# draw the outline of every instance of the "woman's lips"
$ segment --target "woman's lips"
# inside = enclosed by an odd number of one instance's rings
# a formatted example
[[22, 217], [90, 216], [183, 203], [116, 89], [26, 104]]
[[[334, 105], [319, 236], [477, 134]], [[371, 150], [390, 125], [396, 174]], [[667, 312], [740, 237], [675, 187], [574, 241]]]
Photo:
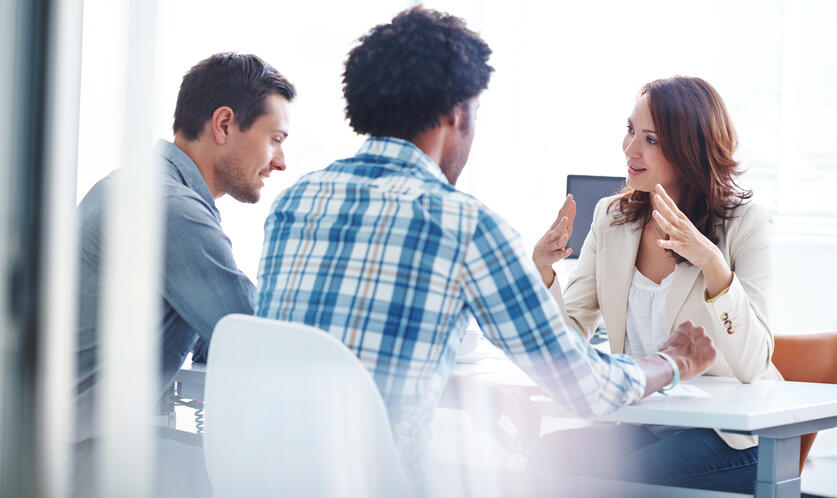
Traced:
[[642, 174], [646, 169], [647, 168], [639, 168], [629, 163], [628, 164], [628, 174], [632, 176], [634, 176]]

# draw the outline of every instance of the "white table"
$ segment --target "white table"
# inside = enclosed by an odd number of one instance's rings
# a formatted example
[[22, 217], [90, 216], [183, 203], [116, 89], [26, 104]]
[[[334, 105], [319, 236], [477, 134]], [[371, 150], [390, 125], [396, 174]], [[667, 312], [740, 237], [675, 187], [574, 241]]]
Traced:
[[[600, 418], [601, 421], [720, 429], [728, 432], [760, 435], [755, 494], [757, 498], [800, 497], [799, 457], [800, 435], [837, 426], [837, 385], [762, 380], [751, 384], [742, 384], [733, 378], [703, 376], [684, 383], [697, 388], [708, 397], [687, 396], [687, 389], [676, 390], [669, 396], [656, 393], [645, 399]], [[481, 344], [480, 352], [484, 359], [472, 365], [456, 365], [443, 397], [443, 404], [461, 404], [462, 393], [478, 390], [485, 392], [488, 385], [496, 385], [495, 404], [502, 404], [509, 399], [509, 392], [516, 392], [518, 401], [523, 399], [542, 416], [567, 416], [567, 412], [541, 391], [530, 378], [500, 353]], [[517, 410], [519, 425], [526, 426], [525, 411]]]
[[739, 383], [735, 378], [707, 377], [694, 379], [686, 384], [698, 387], [712, 397], [699, 397], [654, 395], [633, 405], [622, 408], [601, 419], [609, 421], [643, 424], [657, 424], [720, 429], [728, 432], [759, 435], [757, 479], [755, 485], [755, 497], [760, 498], [800, 497], [801, 481], [799, 475], [800, 435], [837, 426], [837, 385], [763, 380], [747, 385]]
[[[800, 496], [799, 459], [800, 435], [837, 426], [837, 385], [772, 381], [764, 380], [745, 385], [732, 378], [701, 377], [685, 383], [706, 392], [708, 398], [679, 395], [676, 390], [669, 396], [655, 394], [633, 405], [622, 408], [604, 417], [602, 421], [709, 428], [717, 428], [729, 432], [760, 435], [755, 493], [756, 498], [783, 498]], [[483, 345], [478, 351], [479, 362], [456, 366], [442, 396], [441, 406], [468, 408], [468, 393], [479, 391], [481, 396], [494, 397], [498, 405], [511, 405], [520, 427], [526, 427], [527, 423], [544, 416], [567, 416], [566, 412], [552, 401], [519, 369], [499, 352]], [[195, 365], [181, 370], [176, 378], [178, 393], [183, 397], [201, 399], [205, 365]], [[527, 428], [530, 437], [538, 437], [537, 430]], [[477, 403], [480, 409], [486, 405]]]

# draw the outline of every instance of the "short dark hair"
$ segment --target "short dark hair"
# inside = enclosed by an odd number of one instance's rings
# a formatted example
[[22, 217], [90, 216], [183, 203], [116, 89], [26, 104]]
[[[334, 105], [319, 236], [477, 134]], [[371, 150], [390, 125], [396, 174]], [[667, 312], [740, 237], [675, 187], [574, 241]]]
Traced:
[[487, 87], [493, 69], [487, 62], [492, 50], [476, 33], [468, 29], [462, 19], [440, 12], [415, 6], [396, 15], [390, 23], [376, 26], [359, 39], [359, 44], [349, 52], [343, 75], [343, 91], [346, 102], [345, 113], [353, 129], [360, 134], [411, 139], [420, 133], [437, 126], [441, 117], [450, 114], [456, 106], [476, 96]]
[[255, 55], [230, 53], [220, 53], [211, 56], [192, 67], [182, 80], [175, 109], [173, 128], [174, 133], [180, 133], [188, 140], [194, 140], [198, 138], [205, 124], [219, 107], [229, 106], [235, 114], [236, 123], [242, 131], [246, 130], [261, 116], [266, 112], [265, 103], [268, 96], [275, 92], [290, 101], [296, 96], [296, 90], [292, 83], [274, 68]]

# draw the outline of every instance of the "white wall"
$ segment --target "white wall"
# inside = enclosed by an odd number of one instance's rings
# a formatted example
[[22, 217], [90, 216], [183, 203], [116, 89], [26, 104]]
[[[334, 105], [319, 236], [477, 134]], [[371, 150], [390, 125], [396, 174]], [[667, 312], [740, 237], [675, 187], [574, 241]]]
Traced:
[[831, 240], [822, 241], [818, 240], [801, 241], [778, 237], [774, 262], [776, 286], [771, 319], [776, 333], [799, 333], [837, 330], [837, 250], [837, 241]]

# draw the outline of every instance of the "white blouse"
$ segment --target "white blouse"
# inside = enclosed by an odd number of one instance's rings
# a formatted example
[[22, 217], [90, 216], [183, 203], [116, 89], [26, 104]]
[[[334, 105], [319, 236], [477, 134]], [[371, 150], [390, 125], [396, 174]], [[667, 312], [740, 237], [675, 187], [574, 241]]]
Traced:
[[668, 293], [674, 273], [673, 271], [658, 284], [643, 275], [639, 270], [635, 268], [631, 284], [627, 303], [625, 353], [636, 358], [647, 356], [654, 353], [658, 350], [658, 346], [668, 339], [669, 333], [666, 327], [666, 302]]

